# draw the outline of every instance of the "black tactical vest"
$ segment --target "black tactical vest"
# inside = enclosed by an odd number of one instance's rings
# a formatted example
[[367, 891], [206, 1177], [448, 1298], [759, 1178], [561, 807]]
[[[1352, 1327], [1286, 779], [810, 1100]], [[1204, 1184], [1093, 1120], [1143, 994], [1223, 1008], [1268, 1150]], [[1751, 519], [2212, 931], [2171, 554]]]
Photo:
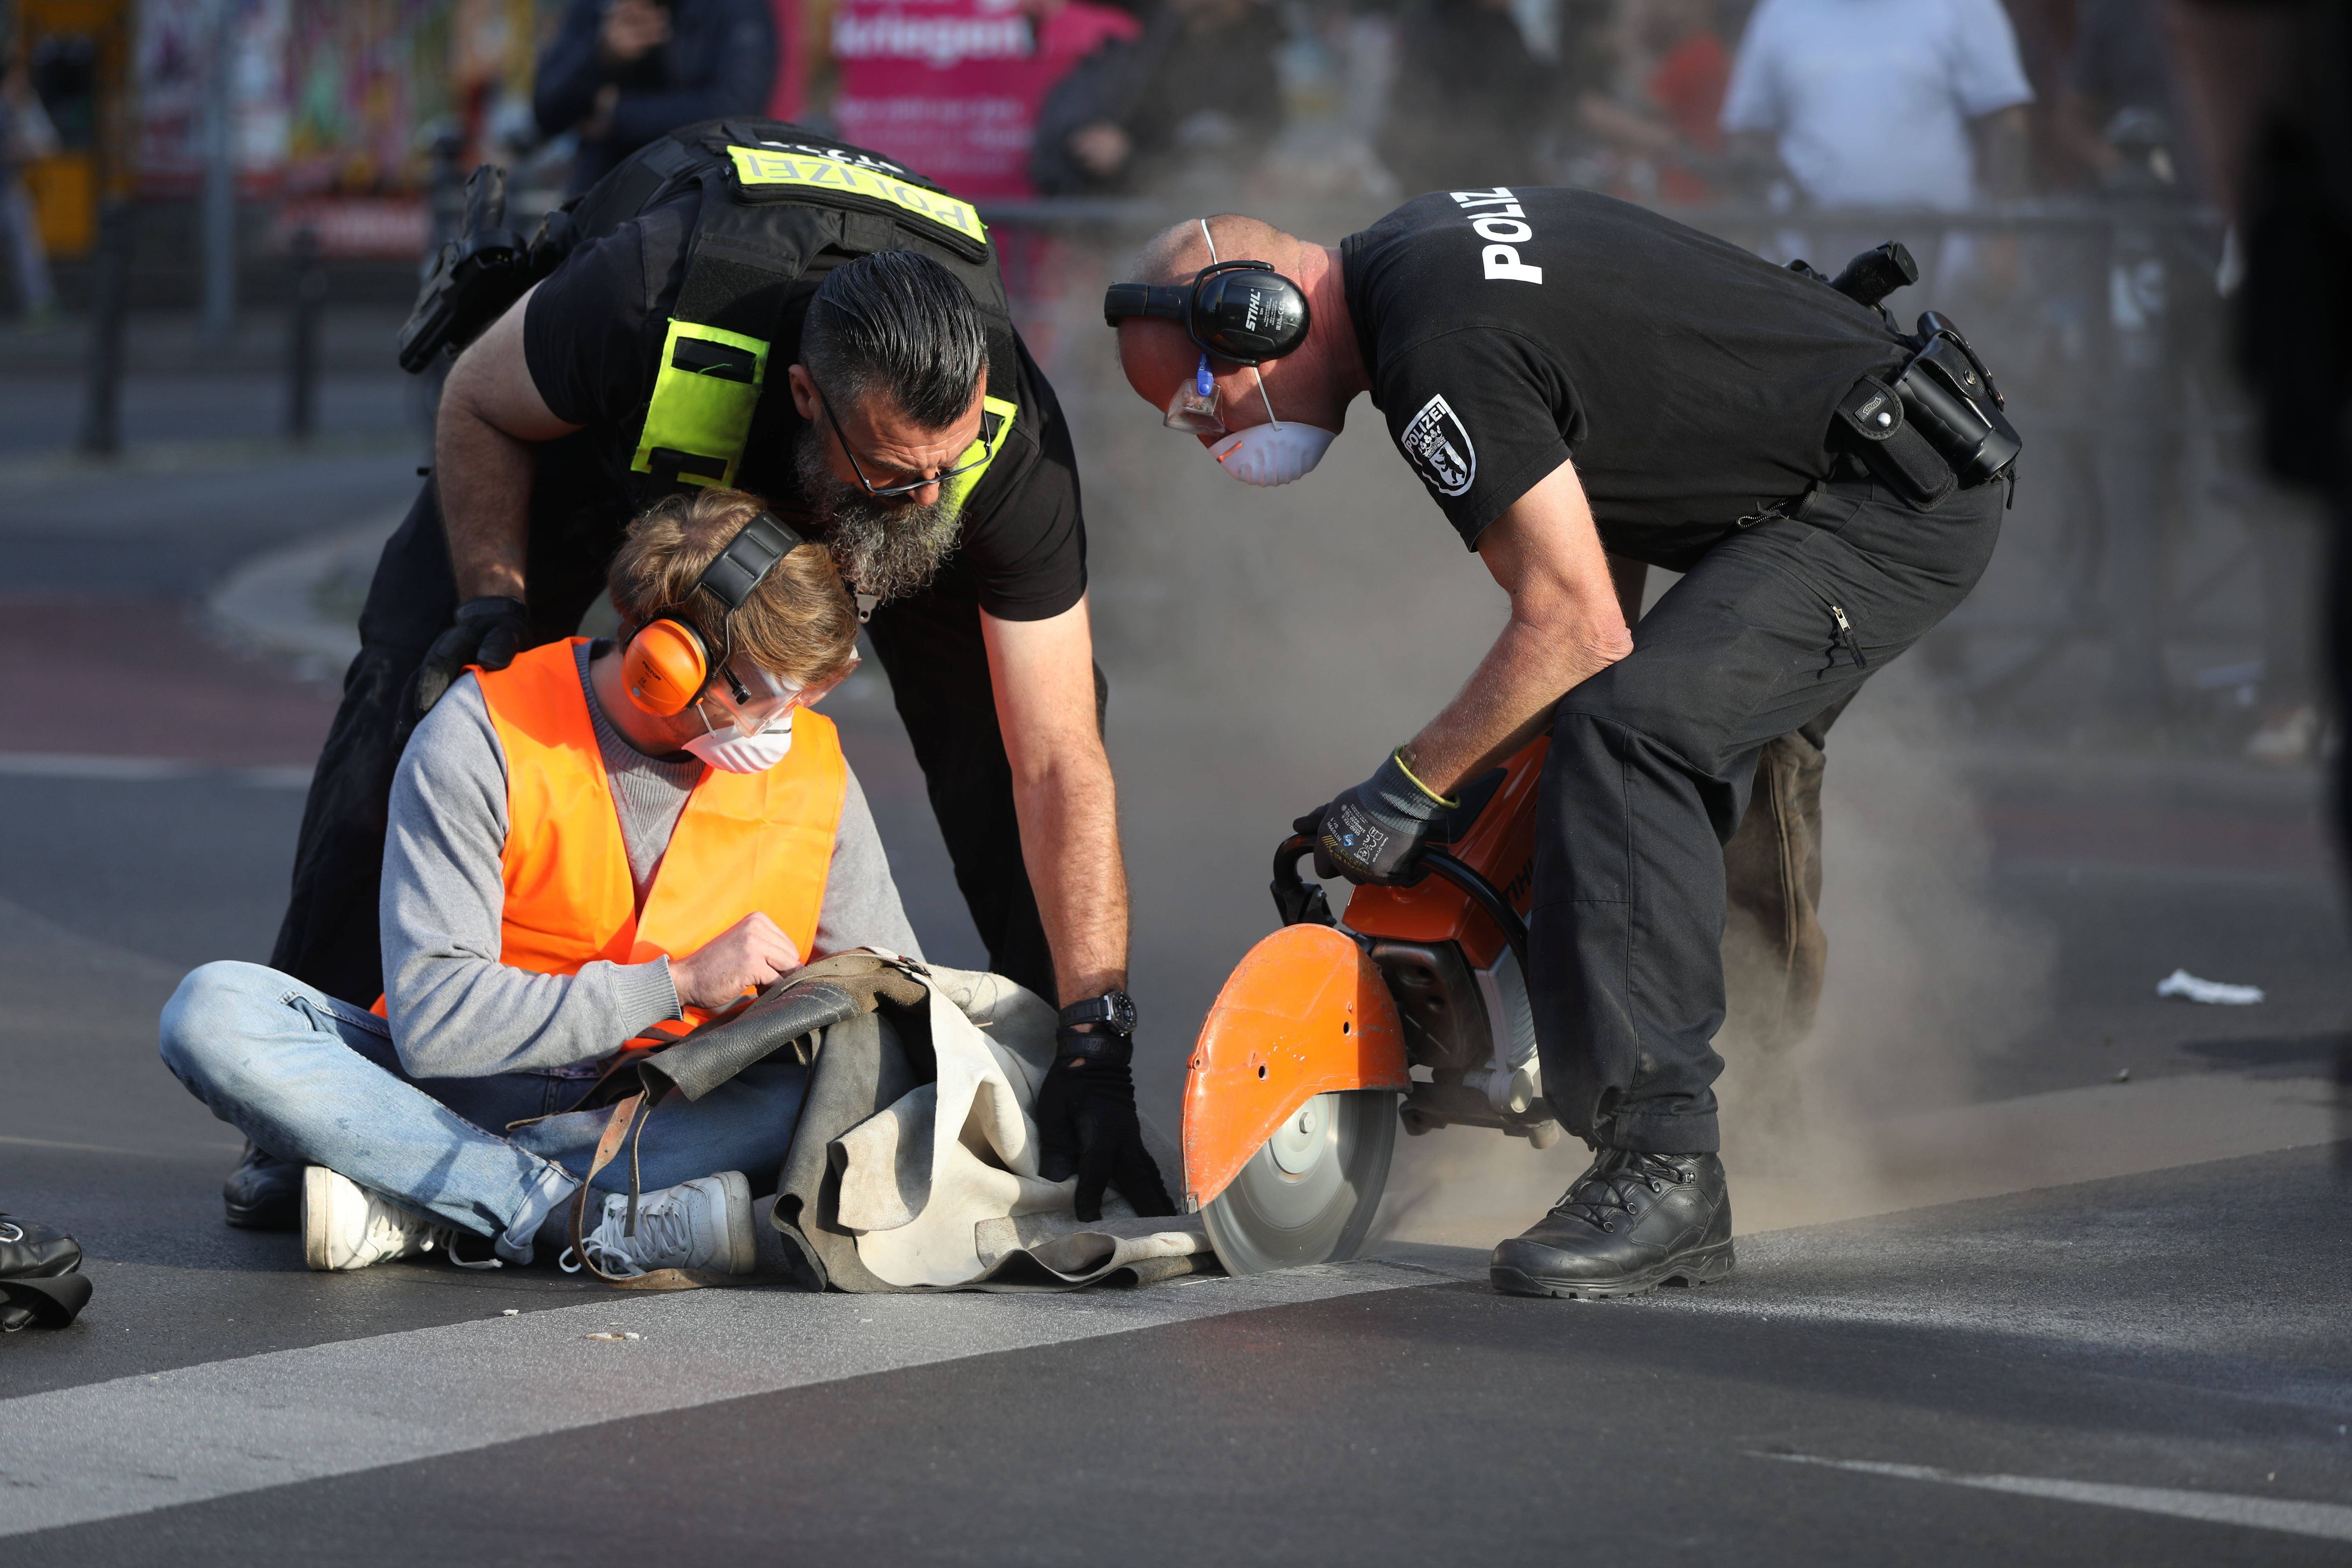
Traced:
[[[807, 305], [825, 272], [846, 260], [888, 249], [916, 250], [939, 262], [965, 285], [988, 332], [990, 369], [981, 438], [956, 460], [959, 467], [998, 452], [1018, 412], [1013, 400], [994, 395], [1019, 387], [1019, 369], [1002, 275], [985, 227], [974, 208], [895, 162], [782, 121], [737, 118], [682, 128], [638, 151], [563, 209], [570, 226], [566, 247], [608, 236], [621, 224], [698, 185], [701, 205], [649, 403], [632, 422], [635, 439], [628, 467], [636, 505], [697, 487], [737, 485], [749, 452], [761, 469], [761, 489], [791, 488], [789, 436], [797, 418], [773, 345], [795, 345]], [[949, 501], [960, 507], [985, 475], [985, 463], [948, 484]]]

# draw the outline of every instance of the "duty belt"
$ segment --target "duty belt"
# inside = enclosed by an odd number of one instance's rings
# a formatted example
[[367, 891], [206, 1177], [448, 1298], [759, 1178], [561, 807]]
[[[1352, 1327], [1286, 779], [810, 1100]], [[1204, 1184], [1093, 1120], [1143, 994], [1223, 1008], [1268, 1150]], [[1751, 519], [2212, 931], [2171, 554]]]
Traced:
[[1915, 354], [1892, 378], [1864, 375], [1839, 402], [1831, 433], [1832, 446], [1856, 458], [1877, 479], [1917, 509], [1932, 510], [1956, 490], [2010, 476], [2022, 443], [2002, 412], [2004, 402], [1981, 362], [1953, 324], [1932, 310], [1920, 316]]

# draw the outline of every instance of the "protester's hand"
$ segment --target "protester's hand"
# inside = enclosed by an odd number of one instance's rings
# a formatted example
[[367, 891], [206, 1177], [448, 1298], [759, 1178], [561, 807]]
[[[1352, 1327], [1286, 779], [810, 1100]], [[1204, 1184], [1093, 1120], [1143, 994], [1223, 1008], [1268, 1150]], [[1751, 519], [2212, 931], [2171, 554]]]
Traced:
[[1071, 132], [1066, 141], [1068, 152], [1083, 169], [1098, 179], [1111, 178], [1123, 169], [1132, 153], [1133, 143], [1126, 130], [1112, 121], [1096, 121]]
[[609, 65], [623, 66], [635, 62], [648, 51], [670, 40], [670, 17], [667, 10], [646, 0], [614, 0], [605, 12], [599, 36], [599, 47]]
[[803, 957], [793, 942], [765, 912], [754, 911], [688, 957], [669, 959], [670, 976], [681, 1005], [717, 1010], [732, 1005], [747, 989], [765, 984], [803, 964]]
[[[1101, 1035], [1103, 1053], [1091, 1057], [1066, 1056], [1056, 1058], [1039, 1089], [1034, 1110], [1040, 1133], [1040, 1173], [1045, 1180], [1057, 1182], [1076, 1174], [1076, 1214], [1083, 1221], [1099, 1221], [1106, 1186], [1115, 1187], [1140, 1216], [1159, 1216], [1177, 1214], [1156, 1162], [1143, 1145], [1129, 1061], [1132, 1046], [1117, 1035]], [[1075, 1032], [1063, 1037], [1066, 1043], [1081, 1037]]]
[[1417, 860], [1437, 817], [1453, 804], [1433, 795], [1413, 777], [1394, 752], [1372, 778], [1340, 794], [1322, 808], [1296, 819], [1294, 832], [1315, 837], [1315, 866], [1318, 878], [1343, 877], [1356, 884], [1406, 885], [1421, 879]]

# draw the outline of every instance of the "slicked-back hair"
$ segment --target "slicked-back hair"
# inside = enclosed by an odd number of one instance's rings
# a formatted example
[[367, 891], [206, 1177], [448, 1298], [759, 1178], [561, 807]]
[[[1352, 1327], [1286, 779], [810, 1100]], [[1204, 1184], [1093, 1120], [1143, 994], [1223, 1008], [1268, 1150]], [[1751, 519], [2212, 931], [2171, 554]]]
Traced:
[[966, 289], [945, 267], [919, 252], [891, 249], [857, 258], [829, 271], [811, 301], [802, 336], [800, 359], [840, 415], [849, 404], [883, 392], [904, 416], [929, 430], [950, 427], [969, 409], [989, 357], [985, 327]]

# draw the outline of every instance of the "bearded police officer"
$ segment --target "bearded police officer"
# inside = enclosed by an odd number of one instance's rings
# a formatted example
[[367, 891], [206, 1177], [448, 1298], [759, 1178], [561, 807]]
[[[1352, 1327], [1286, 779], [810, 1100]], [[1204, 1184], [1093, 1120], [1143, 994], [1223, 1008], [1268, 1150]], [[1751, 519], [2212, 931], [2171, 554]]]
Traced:
[[[993, 245], [974, 209], [889, 160], [777, 121], [744, 120], [687, 127], [635, 153], [550, 221], [527, 248], [499, 227], [500, 198], [475, 204], [472, 233], [445, 250], [403, 342], [403, 363], [417, 369], [466, 338], [468, 309], [488, 323], [450, 369], [437, 415], [434, 474], [383, 554], [361, 621], [362, 644], [305, 809], [291, 900], [271, 965], [362, 1006], [382, 993], [377, 906], [388, 789], [405, 733], [469, 663], [500, 670], [520, 650], [571, 635], [598, 596], [628, 517], [657, 498], [718, 485], [752, 491], [803, 533], [829, 542], [862, 606], [992, 968], [1066, 1005], [1064, 1055], [1040, 1092], [1043, 1165], [1050, 1180], [1079, 1174], [1079, 1211], [1092, 1218], [1107, 1180], [1145, 1213], [1173, 1212], [1138, 1133], [1127, 1060], [1135, 1012], [1125, 993], [1128, 900], [1089, 634], [1084, 523], [1068, 428], [1049, 385], [1011, 325]], [[297, 1173], [255, 1152], [226, 1193], [233, 1223], [289, 1224]], [[467, 295], [512, 279], [497, 312]]]
[[[1719, 1158], [1713, 1040], [1724, 1016], [1725, 844], [1741, 819], [1760, 749], [1822, 715], [1948, 615], [1975, 583], [1994, 547], [2016, 445], [1973, 353], [1930, 312], [1917, 339], [1900, 332], [1875, 299], [1916, 272], [1894, 246], [1831, 283], [1809, 269], [1788, 270], [1640, 208], [1582, 190], [1497, 188], [1424, 195], [1331, 248], [1232, 216], [1179, 225], [1158, 238], [1105, 301], [1131, 386], [1245, 482], [1279, 485], [1311, 470], [1363, 392], [1433, 499], [1510, 598], [1509, 622], [1455, 700], [1363, 782], [1303, 819], [1325, 874], [1390, 885], [1416, 880], [1422, 844], [1463, 784], [1548, 730], [1529, 916], [1529, 984], [1547, 1099], [1598, 1157], [1550, 1213], [1495, 1251], [1491, 1278], [1507, 1292], [1593, 1298], [1721, 1277], [1733, 1265], [1728, 1194]], [[1633, 627], [1612, 581], [1612, 557], [1680, 571], [1682, 579]]]

